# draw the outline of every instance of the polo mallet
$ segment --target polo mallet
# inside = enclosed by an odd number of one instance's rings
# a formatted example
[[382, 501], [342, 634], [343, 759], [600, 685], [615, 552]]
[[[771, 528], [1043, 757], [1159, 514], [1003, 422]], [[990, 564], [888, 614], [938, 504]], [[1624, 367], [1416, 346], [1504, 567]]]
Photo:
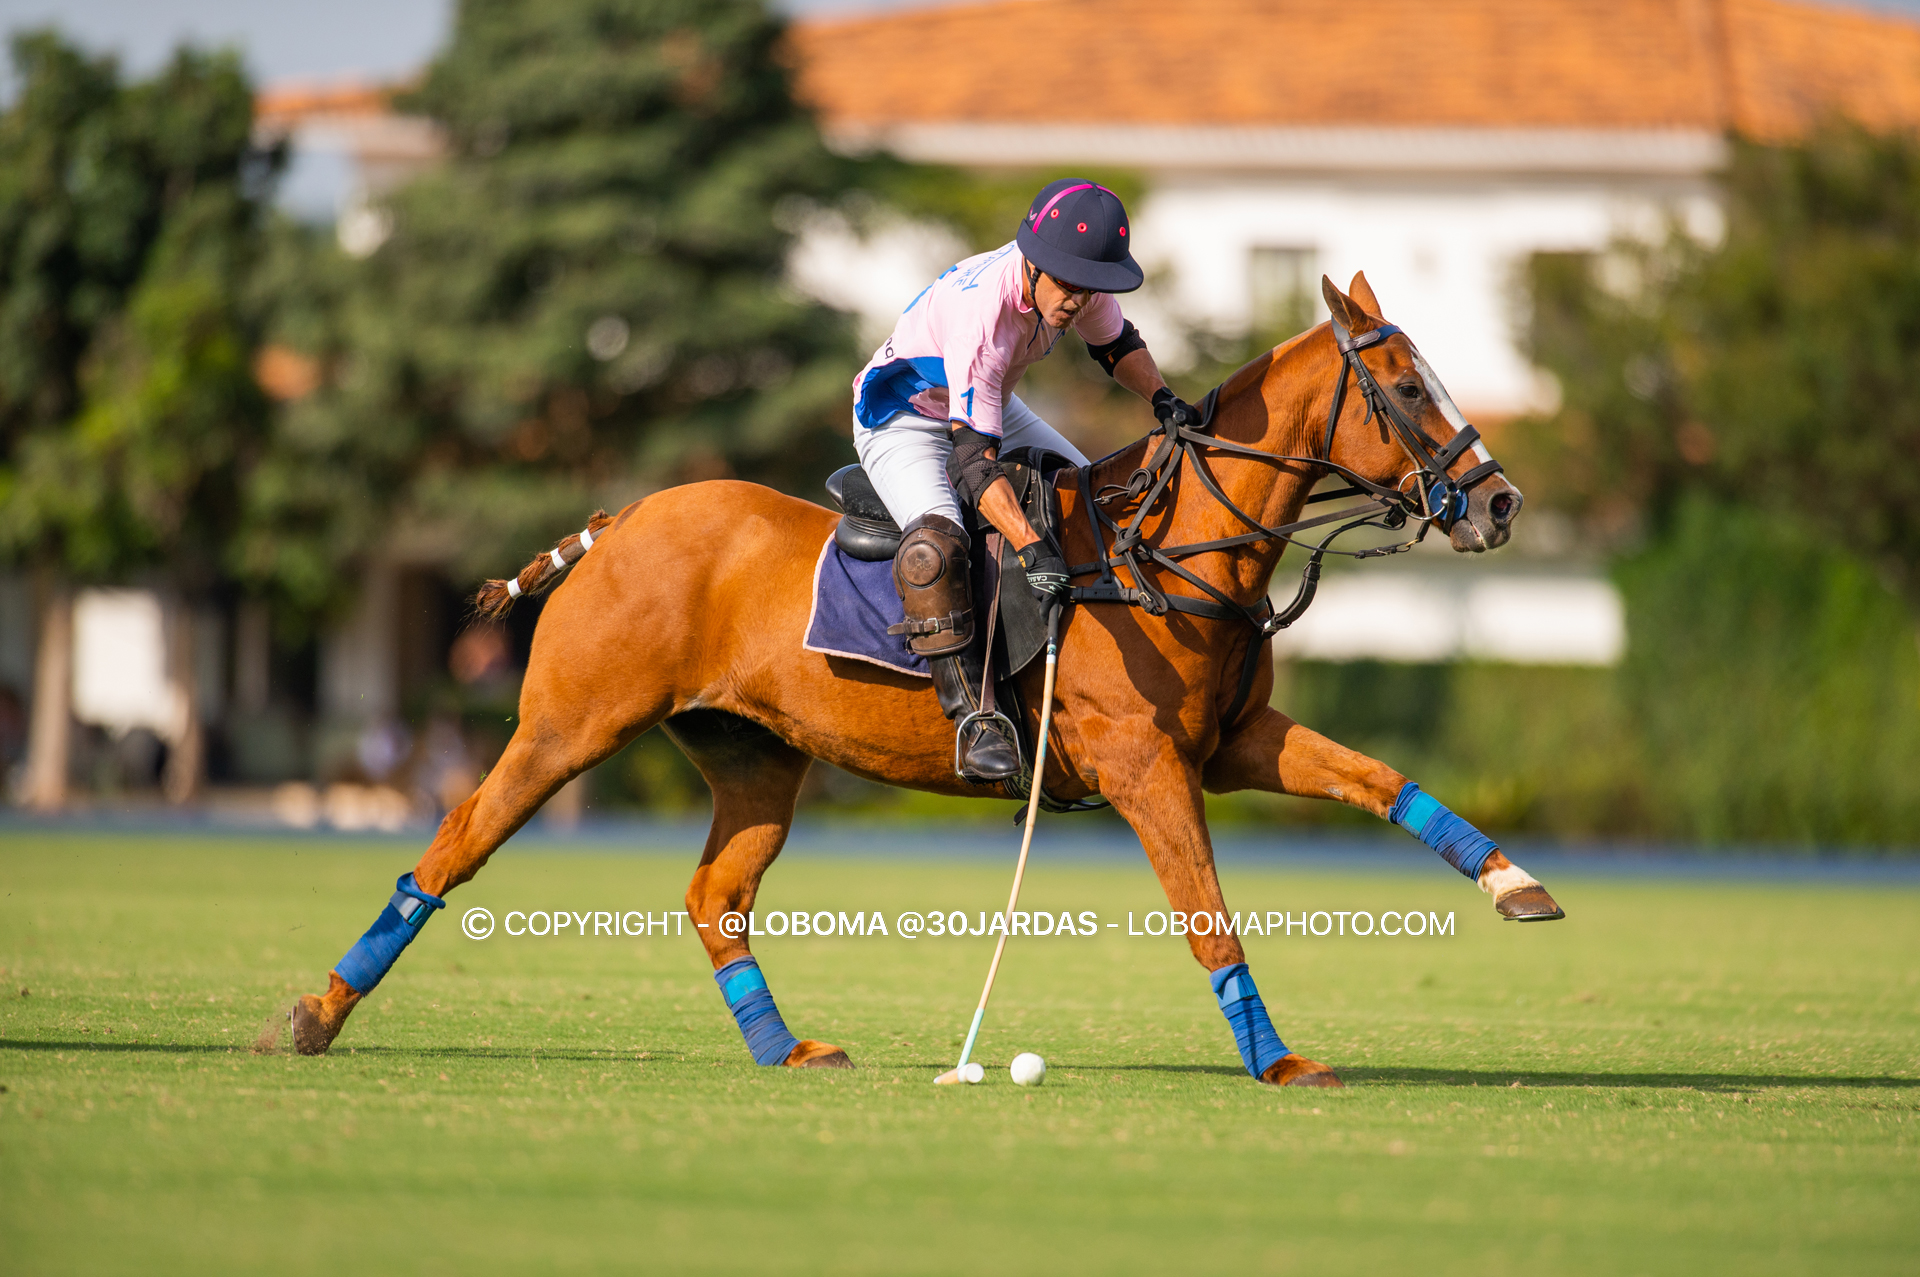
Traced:
[[1011, 927], [1011, 915], [1017, 904], [1040, 803], [1049, 736], [1052, 702], [1056, 676], [1061, 605], [1056, 604], [1048, 612], [1048, 632], [1039, 735], [1023, 837], [1001, 933], [997, 941], [983, 990], [957, 1065], [935, 1079], [935, 1084], [978, 1083], [985, 1077], [982, 1065], [969, 1062], [984, 1016]]

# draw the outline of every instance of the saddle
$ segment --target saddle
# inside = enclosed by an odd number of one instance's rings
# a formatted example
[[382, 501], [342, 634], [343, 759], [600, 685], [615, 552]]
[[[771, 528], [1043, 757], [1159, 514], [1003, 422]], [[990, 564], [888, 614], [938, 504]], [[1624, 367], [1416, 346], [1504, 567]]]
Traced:
[[[994, 601], [988, 590], [997, 589], [999, 613], [991, 656], [998, 680], [1011, 680], [1045, 649], [1046, 621], [1043, 609], [1026, 586], [1024, 571], [1013, 548], [996, 536], [1000, 549], [997, 564], [987, 564], [983, 553], [974, 587], [984, 605]], [[832, 473], [824, 486], [843, 514], [833, 534], [836, 543], [847, 556], [867, 562], [889, 562], [898, 550], [902, 534], [862, 467], [855, 463]], [[1062, 475], [1073, 468], [1066, 458], [1039, 448], [1020, 448], [1001, 458], [1001, 464], [1033, 529], [1061, 543], [1058, 484]], [[972, 510], [965, 511], [967, 531], [976, 546], [983, 546], [993, 529]]]

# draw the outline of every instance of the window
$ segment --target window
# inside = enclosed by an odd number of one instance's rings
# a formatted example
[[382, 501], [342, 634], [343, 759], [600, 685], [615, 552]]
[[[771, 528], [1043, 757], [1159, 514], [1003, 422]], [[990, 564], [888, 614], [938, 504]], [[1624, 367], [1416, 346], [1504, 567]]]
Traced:
[[1324, 312], [1318, 289], [1317, 253], [1313, 248], [1257, 246], [1249, 251], [1250, 317], [1256, 332], [1275, 341], [1286, 339], [1318, 322]]

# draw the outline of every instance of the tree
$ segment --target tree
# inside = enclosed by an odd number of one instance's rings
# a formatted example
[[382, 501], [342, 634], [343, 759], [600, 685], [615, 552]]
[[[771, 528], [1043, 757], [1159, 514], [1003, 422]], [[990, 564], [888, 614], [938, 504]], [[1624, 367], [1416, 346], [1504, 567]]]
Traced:
[[431, 546], [461, 572], [495, 571], [578, 523], [597, 500], [623, 501], [661, 482], [736, 473], [786, 486], [815, 482], [843, 454], [848, 386], [858, 363], [844, 316], [792, 294], [782, 283], [789, 240], [780, 211], [794, 201], [835, 199], [851, 169], [825, 151], [776, 54], [782, 27], [757, 0], [465, 0], [450, 45], [403, 107], [430, 115], [447, 132], [448, 162], [389, 195], [379, 207], [391, 233], [364, 261], [345, 261], [306, 245], [303, 290], [286, 311], [279, 336], [325, 372], [321, 389], [289, 407], [252, 491], [253, 529], [243, 550], [246, 569], [311, 609], [337, 600], [356, 571], [396, 537]]
[[1723, 485], [1800, 520], [1876, 566], [1920, 616], [1920, 362], [1920, 137], [1909, 134], [1876, 135], [1843, 122], [1794, 147], [1739, 144], [1728, 182], [1728, 232], [1725, 246], [1706, 257], [1682, 299], [1686, 342], [1678, 350], [1696, 416], [1710, 433], [1699, 440]]
[[1661, 245], [1623, 243], [1602, 258], [1548, 256], [1535, 259], [1529, 273], [1531, 354], [1559, 378], [1565, 401], [1559, 414], [1524, 431], [1528, 453], [1562, 502], [1615, 530], [1645, 521], [1657, 534], [1686, 494], [1705, 490], [1737, 502], [1755, 502], [1838, 542], [1872, 563], [1920, 614], [1920, 385], [1912, 374], [1920, 365], [1920, 139], [1904, 134], [1879, 136], [1839, 121], [1801, 143], [1776, 147], [1737, 139], [1724, 185], [1727, 228], [1724, 243], [1708, 248], [1680, 234]]
[[1726, 237], [1708, 246], [1678, 234], [1662, 245], [1622, 244], [1601, 258], [1538, 258], [1531, 267], [1531, 350], [1559, 379], [1565, 402], [1553, 419], [1523, 424], [1521, 465], [1547, 481], [1534, 493], [1577, 513], [1617, 552], [1615, 574], [1627, 602], [1629, 648], [1615, 688], [1645, 754], [1638, 771], [1652, 817], [1662, 829], [1710, 840], [1784, 838], [1813, 843], [1911, 843], [1920, 817], [1920, 722], [1912, 715], [1920, 671], [1912, 638], [1920, 604], [1920, 346], [1920, 140], [1835, 123], [1799, 144], [1772, 147], [1736, 139], [1725, 183]]
[[[155, 80], [123, 89], [110, 61], [90, 61], [47, 34], [14, 42], [22, 95], [0, 126], [0, 263], [6, 301], [0, 312], [0, 424], [7, 448], [0, 482], [0, 553], [38, 565], [51, 579], [43, 654], [63, 626], [67, 580], [118, 581], [156, 575], [170, 587], [174, 669], [190, 703], [172, 741], [166, 788], [176, 801], [193, 793], [202, 771], [199, 726], [193, 714], [187, 602], [215, 586], [240, 512], [241, 473], [265, 426], [264, 404], [249, 372], [254, 339], [242, 301], [278, 156], [257, 152], [251, 144], [251, 90], [234, 57], [181, 51]], [[65, 687], [56, 685], [60, 662], [53, 659], [39, 689], [30, 767], [37, 803], [58, 804], [64, 771]]]

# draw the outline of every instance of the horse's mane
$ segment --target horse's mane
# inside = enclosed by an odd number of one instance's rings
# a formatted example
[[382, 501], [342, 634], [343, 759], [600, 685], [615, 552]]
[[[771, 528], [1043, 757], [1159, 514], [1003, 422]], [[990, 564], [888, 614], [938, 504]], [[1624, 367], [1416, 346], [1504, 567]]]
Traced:
[[[1321, 333], [1329, 325], [1324, 321], [1287, 339], [1271, 349], [1254, 357], [1222, 381], [1218, 387], [1217, 403], [1222, 403], [1244, 391], [1250, 380], [1256, 387], [1264, 382], [1268, 370], [1275, 364], [1298, 353], [1310, 339]], [[1137, 461], [1129, 463], [1128, 459], [1136, 449], [1143, 450], [1157, 432], [1150, 432], [1091, 463], [1091, 476], [1096, 491], [1112, 481], [1110, 475], [1124, 465], [1128, 475], [1141, 463]]]

